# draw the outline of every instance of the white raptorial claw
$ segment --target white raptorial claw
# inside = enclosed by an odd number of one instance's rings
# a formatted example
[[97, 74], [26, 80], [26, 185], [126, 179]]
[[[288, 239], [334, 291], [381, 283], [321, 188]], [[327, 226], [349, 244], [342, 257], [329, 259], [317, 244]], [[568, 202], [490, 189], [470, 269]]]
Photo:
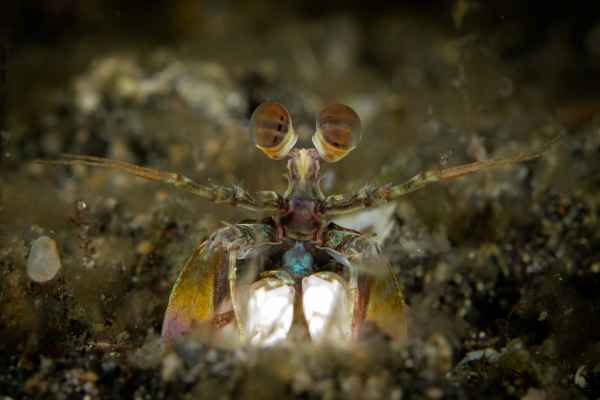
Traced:
[[252, 284], [247, 305], [246, 334], [249, 339], [251, 344], [261, 346], [270, 346], [278, 343], [286, 339], [293, 322], [295, 288], [292, 286], [284, 284], [281, 280], [274, 278], [264, 278]]
[[314, 342], [329, 341], [333, 343], [346, 341], [351, 338], [352, 329], [351, 300], [343, 280], [336, 274], [332, 272], [320, 272], [304, 278], [302, 282], [304, 315], [307, 322], [310, 335]]

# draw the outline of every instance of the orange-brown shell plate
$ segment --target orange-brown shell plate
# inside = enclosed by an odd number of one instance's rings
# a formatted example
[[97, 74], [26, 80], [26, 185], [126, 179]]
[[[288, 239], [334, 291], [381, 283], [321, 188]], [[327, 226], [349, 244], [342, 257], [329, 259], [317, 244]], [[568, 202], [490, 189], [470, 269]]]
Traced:
[[202, 242], [186, 261], [172, 289], [162, 326], [162, 339], [170, 339], [188, 333], [197, 325], [210, 322], [213, 318], [216, 304], [223, 296], [220, 292], [227, 289], [226, 278], [219, 267], [223, 264], [224, 256], [224, 251], [214, 251], [208, 258], [206, 242]]
[[376, 269], [371, 277], [369, 275], [369, 297], [366, 316], [365, 320], [375, 322], [377, 326], [394, 339], [399, 340], [406, 338], [408, 331], [408, 307], [405, 302], [399, 279], [385, 256], [379, 255], [370, 260], [366, 267], [372, 270]]

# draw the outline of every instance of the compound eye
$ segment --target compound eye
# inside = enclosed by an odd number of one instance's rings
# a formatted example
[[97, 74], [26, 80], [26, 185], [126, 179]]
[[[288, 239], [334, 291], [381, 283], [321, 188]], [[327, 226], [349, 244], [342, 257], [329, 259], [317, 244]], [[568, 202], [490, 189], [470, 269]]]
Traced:
[[317, 120], [317, 129], [313, 137], [313, 142], [322, 159], [329, 162], [335, 162], [341, 159], [354, 149], [361, 139], [361, 124], [360, 119], [354, 110], [348, 106], [341, 104], [333, 104], [324, 108], [320, 113]]
[[294, 131], [289, 113], [282, 105], [276, 102], [265, 102], [258, 106], [251, 116], [250, 127], [252, 138], [256, 146], [268, 156], [273, 159], [283, 159], [288, 154], [295, 144], [297, 140], [297, 136]]

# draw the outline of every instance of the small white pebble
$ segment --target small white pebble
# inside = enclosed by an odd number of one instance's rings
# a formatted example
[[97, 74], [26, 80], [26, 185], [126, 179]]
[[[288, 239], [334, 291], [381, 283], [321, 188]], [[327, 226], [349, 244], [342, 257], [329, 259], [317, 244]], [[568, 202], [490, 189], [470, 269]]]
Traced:
[[392, 400], [402, 400], [403, 394], [403, 392], [401, 388], [393, 388], [390, 393], [390, 397], [388, 397]]
[[520, 399], [525, 400], [543, 400], [547, 399], [547, 396], [545, 391], [541, 389], [531, 388], [530, 388], [525, 395]]
[[46, 236], [42, 236], [32, 242], [31, 247], [26, 266], [28, 276], [35, 282], [46, 282], [53, 279], [61, 268], [61, 263], [57, 245], [54, 240]]
[[180, 359], [175, 353], [171, 353], [164, 357], [162, 364], [162, 369], [161, 373], [163, 381], [168, 382], [172, 380], [176, 373], [183, 365]]
[[433, 387], [430, 387], [425, 390], [425, 394], [428, 398], [436, 400], [441, 398], [444, 397], [444, 391], [440, 388], [435, 386], [431, 386]]

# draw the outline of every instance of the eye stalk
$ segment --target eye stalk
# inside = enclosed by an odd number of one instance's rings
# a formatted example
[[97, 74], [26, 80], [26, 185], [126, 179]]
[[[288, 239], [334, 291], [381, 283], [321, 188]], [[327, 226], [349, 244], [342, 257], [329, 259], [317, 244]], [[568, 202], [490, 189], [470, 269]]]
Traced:
[[320, 113], [317, 120], [317, 129], [313, 136], [312, 140], [314, 145], [322, 159], [328, 162], [335, 162], [341, 159], [354, 149], [361, 139], [361, 125], [360, 118], [353, 109], [348, 106], [341, 104], [331, 104], [323, 109]]
[[265, 102], [258, 106], [253, 113], [250, 122], [250, 131], [255, 145], [270, 158], [278, 160], [285, 158], [296, 143], [298, 138], [293, 128], [291, 118], [289, 112], [280, 104], [276, 102]]

